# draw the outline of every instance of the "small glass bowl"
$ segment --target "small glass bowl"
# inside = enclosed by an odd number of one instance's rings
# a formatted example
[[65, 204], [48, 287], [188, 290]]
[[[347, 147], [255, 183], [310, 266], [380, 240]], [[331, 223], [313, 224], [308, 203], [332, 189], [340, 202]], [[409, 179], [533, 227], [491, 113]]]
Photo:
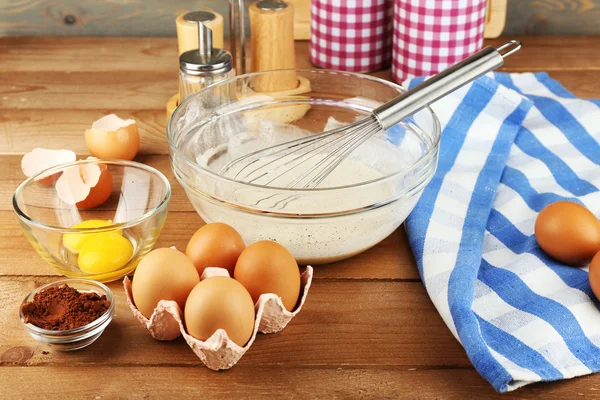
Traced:
[[[26, 237], [43, 259], [56, 268], [59, 273], [71, 278], [83, 278], [106, 282], [117, 280], [134, 270], [142, 257], [150, 251], [158, 238], [165, 220], [171, 193], [170, 184], [166, 177], [156, 169], [140, 163], [128, 161], [83, 160], [56, 166], [29, 178], [18, 187], [13, 198], [13, 206]], [[112, 191], [109, 198], [102, 205], [89, 209], [81, 209], [62, 200], [58, 195], [55, 184], [39, 177], [59, 174], [68, 168], [94, 163], [102, 168], [107, 168], [112, 178]], [[92, 273], [83, 271], [79, 266], [77, 253], [67, 248], [63, 240], [65, 234], [94, 234], [118, 232], [131, 242], [133, 252], [128, 261], [116, 268], [101, 269]], [[101, 228], [71, 228], [76, 224], [90, 219], [111, 221], [112, 225], [105, 226]]]
[[104, 330], [112, 320], [115, 310], [113, 293], [107, 286], [101, 283], [85, 279], [64, 279], [44, 285], [35, 289], [25, 297], [22, 304], [33, 300], [34, 296], [38, 293], [49, 288], [67, 285], [81, 292], [94, 292], [100, 295], [105, 295], [110, 302], [108, 310], [100, 317], [87, 325], [73, 329], [60, 331], [43, 329], [29, 323], [25, 323], [22, 311], [22, 307], [19, 308], [19, 318], [26, 331], [30, 336], [39, 341], [45, 343], [53, 349], [60, 351], [72, 351], [81, 349], [90, 345], [102, 334]]

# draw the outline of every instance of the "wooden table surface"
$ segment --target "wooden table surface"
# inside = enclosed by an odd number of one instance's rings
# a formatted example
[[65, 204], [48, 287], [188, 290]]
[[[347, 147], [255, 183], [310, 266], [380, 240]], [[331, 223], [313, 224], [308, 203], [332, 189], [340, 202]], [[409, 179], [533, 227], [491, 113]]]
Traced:
[[[110, 283], [117, 299], [116, 317], [96, 343], [86, 349], [71, 353], [49, 352], [25, 333], [18, 319], [18, 307], [24, 296], [38, 284], [58, 279], [56, 273], [34, 251], [24, 237], [12, 209], [11, 196], [23, 177], [20, 167], [21, 155], [35, 147], [67, 148], [85, 156], [87, 151], [82, 133], [95, 120], [109, 113], [137, 120], [142, 137], [142, 148], [137, 160], [160, 169], [172, 182], [173, 194], [167, 221], [157, 246], [184, 247], [192, 233], [203, 224], [173, 176], [169, 164], [165, 130], [165, 102], [177, 89], [176, 41], [172, 38], [1, 38], [0, 51], [0, 399], [35, 397], [43, 392], [42, 398], [251, 398], [260, 397], [283, 398], [501, 398], [473, 368], [458, 342], [451, 335], [425, 292], [402, 228], [371, 250], [346, 261], [315, 268], [315, 279], [304, 309], [282, 333], [259, 336], [247, 354], [230, 370], [217, 373], [205, 368], [181, 338], [167, 343], [155, 341], [135, 320], [126, 305], [121, 283]], [[600, 97], [600, 37], [525, 37], [523, 50], [508, 60], [504, 71], [546, 71], [580, 97]], [[502, 397], [559, 399], [600, 393], [600, 375], [553, 383], [534, 384]], [[307, 42], [297, 42], [298, 67], [309, 67]], [[376, 75], [390, 77], [389, 70]]]

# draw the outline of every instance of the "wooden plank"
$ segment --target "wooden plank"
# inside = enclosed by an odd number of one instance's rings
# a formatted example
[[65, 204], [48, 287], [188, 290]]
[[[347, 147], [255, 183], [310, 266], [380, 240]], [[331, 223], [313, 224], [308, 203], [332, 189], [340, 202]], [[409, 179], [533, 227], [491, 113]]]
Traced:
[[0, 397], [5, 398], [36, 398], [41, 395], [45, 399], [83, 398], [102, 399], [163, 399], [167, 398], [188, 399], [206, 398], [215, 399], [307, 399], [382, 399], [463, 400], [467, 398], [484, 400], [503, 399], [544, 400], [553, 399], [596, 398], [600, 385], [593, 375], [565, 381], [530, 385], [515, 392], [499, 394], [472, 369], [429, 369], [398, 367], [382, 367], [356, 368], [345, 366], [318, 366], [309, 368], [268, 366], [237, 366], [226, 372], [216, 373], [205, 368], [152, 366], [131, 368], [119, 366], [89, 366], [44, 367], [26, 368], [6, 366], [0, 368], [3, 377], [10, 385], [0, 385]]
[[[36, 71], [51, 72], [106, 72], [110, 71], [157, 72], [170, 72], [175, 81], [178, 67], [176, 38], [126, 38], [55, 37], [51, 38], [40, 37], [30, 38], [0, 37], [0, 72], [32, 72]], [[523, 50], [507, 59], [506, 67], [513, 71], [531, 71], [567, 69], [600, 69], [600, 53], [589, 50], [600, 46], [600, 36], [520, 36], [524, 44]], [[309, 45], [307, 41], [297, 41], [296, 46], [296, 59], [298, 68], [312, 68], [308, 55]], [[511, 35], [487, 41], [484, 43], [497, 45], [515, 37]]]
[[165, 110], [134, 110], [130, 109], [118, 110], [109, 107], [105, 109], [89, 110], [76, 110], [63, 108], [57, 109], [0, 109], [0, 154], [23, 154], [36, 147], [65, 148], [72, 150], [78, 154], [85, 155], [89, 153], [84, 138], [84, 131], [90, 128], [94, 121], [108, 114], [113, 113], [124, 119], [135, 119], [141, 136], [140, 154], [169, 154], [166, 133]]
[[[7, 262], [0, 264], [0, 274], [11, 275], [43, 275], [54, 274], [54, 270], [38, 257], [23, 236], [17, 218], [13, 213], [12, 195], [24, 178], [20, 169], [21, 156], [0, 156], [0, 226], [5, 227], [0, 232], [0, 251]], [[317, 277], [327, 278], [370, 279], [419, 279], [404, 229], [401, 228], [373, 249], [345, 261], [318, 267]], [[172, 188], [172, 193], [168, 217], [156, 247], [170, 246], [174, 245], [183, 250], [191, 236], [204, 223], [192, 207], [183, 189], [175, 179], [167, 156], [139, 156], [137, 160], [158, 169], [170, 180]], [[369, 267], [376, 264], [377, 268]]]
[[[239, 362], [238, 366], [256, 366], [260, 365], [297, 366], [336, 365], [343, 366], [384, 366], [389, 365], [419, 367], [423, 366], [468, 367], [470, 363], [462, 348], [447, 329], [427, 296], [422, 284], [418, 282], [328, 281], [316, 280], [311, 288], [305, 307], [291, 323], [280, 333], [259, 336], [251, 348]], [[21, 346], [31, 356], [19, 362], [23, 366], [83, 366], [93, 364], [97, 366], [140, 365], [201, 366], [202, 364], [181, 338], [171, 342], [157, 342], [134, 318], [126, 304], [121, 282], [109, 284], [115, 296], [116, 313], [113, 321], [96, 343], [81, 351], [71, 353], [57, 352], [42, 353], [49, 349], [28, 336], [18, 320], [18, 307], [23, 298], [35, 287], [35, 282], [0, 278], [0, 296], [3, 306], [0, 310], [0, 359], [9, 358], [6, 354]], [[37, 282], [44, 282], [55, 278], [39, 278]]]
[[177, 92], [178, 83], [176, 73], [165, 72], [125, 71], [116, 74], [112, 72], [98, 72], [94, 73], [80, 72], [11, 72], [0, 72], [0, 109], [60, 109], [79, 110], [102, 109], [119, 110], [123, 109], [150, 110], [163, 109], [171, 95]]
[[[227, 22], [228, 10], [228, 2], [221, 0], [203, 0], [200, 4], [186, 0], [171, 0], [167, 2], [156, 0], [133, 1], [87, 0], [62, 0], [49, 3], [33, 0], [3, 2], [0, 6], [0, 36], [165, 36], [175, 36], [175, 20], [178, 15], [186, 11], [198, 9], [211, 9], [223, 15]], [[226, 32], [229, 29], [226, 21]]]
[[558, 70], [556, 71], [550, 71], [549, 76], [557, 81], [565, 87], [568, 91], [572, 92], [575, 96], [583, 98], [600, 99], [600, 82], [598, 82], [598, 71], [578, 71]]
[[0, 39], [0, 72], [16, 71], [73, 72], [124, 71], [141, 71], [168, 72], [176, 73], [179, 67], [177, 55], [177, 42], [175, 38], [167, 38], [145, 37], [139, 38], [117, 37], [113, 38], [95, 37], [62, 38], [58, 37], [5, 37]]
[[[138, 121], [142, 136], [142, 153], [167, 154], [165, 133], [164, 106], [170, 95], [176, 91], [176, 75], [162, 70], [161, 63], [157, 64], [158, 73], [146, 72], [139, 74], [133, 71], [111, 70], [111, 62], [101, 67], [109, 72], [82, 73], [60, 72], [60, 65], [72, 65], [68, 58], [59, 57], [60, 61], [54, 62], [26, 63], [15, 52], [14, 59], [3, 57], [0, 62], [0, 99], [0, 153], [25, 153], [38, 144], [40, 133], [56, 147], [68, 147], [79, 153], [87, 152], [83, 140], [77, 140], [94, 120], [110, 112], [115, 112], [125, 118], [133, 118]], [[525, 39], [525, 48], [509, 60], [503, 70], [517, 72], [546, 70], [580, 97], [599, 97], [600, 83], [595, 77], [600, 66], [600, 53], [587, 50], [600, 45], [600, 38], [553, 38], [551, 43], [545, 38], [530, 37]], [[53, 39], [46, 43], [60, 54], [67, 49], [79, 58], [80, 41], [90, 41], [89, 37], [68, 40], [64, 39]], [[119, 44], [110, 47], [110, 51], [135, 53], [134, 46], [146, 46], [148, 39], [128, 39], [123, 51]], [[297, 50], [300, 67], [309, 67], [307, 56], [308, 48], [306, 43], [297, 43]], [[20, 65], [34, 65], [38, 68], [47, 68], [49, 73], [41, 74], [33, 71], [15, 73], [10, 71], [20, 70]], [[138, 61], [126, 65], [151, 65], [140, 56]], [[388, 70], [375, 73], [380, 77], [391, 78]], [[496, 45], [502, 43], [505, 38], [488, 42]], [[88, 53], [86, 57], [92, 58], [94, 54]], [[42, 60], [54, 60], [52, 56]], [[48, 83], [51, 78], [57, 79]], [[160, 42], [164, 39], [154, 39]]]
[[[99, 71], [92, 73], [80, 71], [48, 71], [41, 74], [37, 71], [18, 72], [2, 66], [4, 72], [0, 72], [0, 107], [8, 113], [12, 110], [30, 109], [41, 110], [65, 109], [70, 111], [77, 110], [164, 110], [167, 101], [177, 90], [177, 79], [175, 71], [169, 72], [160, 71], [156, 72], [128, 70], [120, 71]], [[526, 38], [524, 50], [511, 57], [503, 70], [512, 72], [572, 70], [581, 71], [598, 71], [600, 67], [600, 54], [588, 50], [591, 46], [600, 44], [600, 39], [575, 41], [571, 44], [565, 41], [555, 40], [551, 43], [543, 43], [538, 40]], [[310, 67], [307, 58], [302, 55], [308, 51], [307, 43], [299, 43], [298, 50], [299, 67]], [[590, 78], [590, 73], [586, 76], [573, 73], [573, 79]], [[384, 71], [376, 75], [388, 77], [390, 72]], [[489, 42], [495, 44], [502, 43], [503, 39]], [[138, 63], [132, 62], [133, 67]]]
[[[397, 231], [375, 247], [361, 254], [344, 261], [315, 267], [315, 279], [364, 279], [403, 280], [416, 281], [420, 279], [406, 236], [404, 228], [400, 227]], [[0, 265], [0, 276], [38, 276], [59, 275], [51, 266], [42, 260], [27, 241], [23, 234], [16, 215], [11, 211], [0, 211], [0, 224], [3, 228], [0, 232], [0, 251], [3, 261]], [[158, 241], [155, 247], [167, 247], [174, 246], [184, 251], [189, 239], [196, 230], [205, 224], [196, 212], [180, 212], [170, 211]]]
[[[175, 36], [175, 19], [177, 15], [192, 8], [210, 8], [222, 14], [227, 22], [228, 2], [223, 0], [205, 0], [199, 4], [184, 0], [172, 0], [168, 2], [157, 0], [131, 1], [89, 0], [61, 0], [48, 3], [37, 0], [3, 1], [0, 5], [0, 36]], [[509, 0], [508, 5], [505, 33], [516, 34], [598, 34], [600, 28], [597, 23], [600, 11], [597, 2], [586, 0]], [[246, 0], [247, 5], [253, 1]], [[226, 35], [228, 30], [226, 21]]]
[[[142, 139], [140, 154], [168, 154], [168, 148], [166, 136], [165, 113], [163, 109], [137, 111], [129, 108], [117, 110], [110, 107], [102, 109], [76, 110], [66, 108], [54, 109], [14, 109], [8, 108], [0, 109], [0, 154], [23, 154], [38, 146], [45, 146], [55, 148], [68, 148], [79, 154], [88, 154], [83, 136], [85, 129], [89, 128], [92, 122], [101, 117], [113, 112], [123, 118], [132, 118], [137, 121]], [[553, 70], [548, 74], [558, 81], [577, 96], [585, 98], [600, 98], [600, 82], [596, 78], [599, 71], [587, 70], [574, 72], [562, 70]], [[55, 106], [60, 108], [61, 104], [55, 98], [68, 98], [67, 94], [53, 96]], [[385, 78], [391, 75], [389, 71], [383, 71], [376, 74]], [[112, 96], [106, 94], [104, 102], [109, 103]]]
[[[10, 156], [0, 156], [0, 211], [13, 210], [12, 201], [12, 195], [20, 183], [25, 179], [20, 166], [21, 156], [14, 155]], [[155, 168], [165, 175], [170, 182], [172, 190], [172, 194], [169, 209], [171, 211], [184, 211], [193, 212], [194, 209], [188, 200], [184, 190], [177, 181], [170, 166], [169, 156], [163, 155], [139, 155], [136, 160]], [[54, 143], [51, 139], [47, 141], [38, 141], [38, 147], [62, 148]], [[80, 154], [78, 158], [85, 158], [88, 154]], [[71, 146], [64, 146], [70, 149]], [[83, 142], [83, 137], [79, 140]], [[29, 150], [33, 149], [30, 146]]]
[[506, 22], [506, 17], [508, 4], [508, 0], [486, 0], [486, 17], [484, 31], [484, 38], [495, 38], [501, 35], [504, 29]]
[[[517, 38], [523, 42], [523, 49], [506, 59], [506, 64], [500, 69], [509, 72], [565, 71], [580, 71], [584, 70], [595, 71], [600, 70], [600, 54], [589, 50], [600, 45], [600, 37], [596, 36], [579, 37], [567, 36], [550, 37], [546, 36], [525, 36]], [[485, 44], [498, 46], [515, 37], [506, 35], [496, 39], [486, 40]]]
[[509, 0], [508, 4], [506, 25], [504, 31], [504, 35], [551, 35], [555, 34], [576, 35], [596, 34], [600, 33], [600, 2], [591, 0]]
[[[596, 99], [600, 97], [600, 83], [597, 79], [599, 71], [593, 69], [585, 70], [580, 70], [576, 68], [565, 68], [563, 69], [547, 69], [550, 77], [556, 80], [560, 83], [568, 90], [572, 92], [575, 96], [583, 98], [591, 98]], [[503, 72], [521, 73], [530, 72], [543, 72], [543, 69], [530, 71], [526, 70], [513, 69], [511, 64], [507, 61], [507, 65], [497, 70]], [[391, 71], [386, 70], [377, 72], [373, 74], [383, 79], [392, 80]], [[598, 65], [600, 66], [600, 60]]]

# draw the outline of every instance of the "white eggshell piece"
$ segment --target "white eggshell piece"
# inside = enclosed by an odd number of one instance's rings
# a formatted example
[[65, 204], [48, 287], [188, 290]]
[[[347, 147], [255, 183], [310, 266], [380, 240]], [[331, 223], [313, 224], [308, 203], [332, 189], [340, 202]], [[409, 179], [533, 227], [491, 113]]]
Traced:
[[116, 131], [121, 128], [128, 126], [136, 122], [132, 119], [123, 120], [114, 114], [110, 114], [103, 117], [99, 119], [92, 124], [91, 130]]
[[[274, 294], [262, 294], [255, 305], [256, 316], [253, 334], [244, 347], [239, 346], [228, 338], [227, 333], [221, 329], [217, 330], [210, 338], [205, 341], [199, 340], [187, 334], [182, 319], [183, 314], [176, 302], [163, 300], [159, 302], [150, 319], [145, 318], [137, 309], [132, 301], [131, 282], [127, 276], [123, 282], [128, 304], [136, 318], [151, 334], [157, 340], [172, 340], [182, 335], [190, 347], [205, 365], [212, 370], [221, 370], [228, 369], [235, 365], [250, 347], [254, 341], [258, 332], [265, 333], [273, 333], [281, 331], [301, 309], [304, 304], [312, 282], [313, 270], [312, 266], [307, 266], [305, 271], [301, 276], [301, 296], [294, 312], [287, 311], [283, 305], [280, 297]], [[216, 276], [229, 276], [228, 270], [219, 268], [206, 268], [200, 280]]]
[[[69, 150], [53, 150], [40, 148], [36, 148], [24, 155], [21, 161], [21, 167], [24, 174], [28, 177], [30, 177], [46, 169], [62, 164], [76, 161], [76, 154]], [[36, 180], [42, 179], [52, 174], [42, 174]]]
[[101, 171], [99, 166], [95, 164], [83, 164], [79, 166], [80, 171], [80, 176], [82, 181], [91, 188], [96, 186], [98, 183], [101, 175]]
[[221, 276], [230, 277], [228, 270], [222, 268], [212, 267], [209, 267], [205, 268], [201, 277], [200, 276], [200, 280], [203, 280], [212, 277]]
[[58, 179], [55, 186], [58, 197], [66, 203], [73, 205], [86, 199], [90, 192], [90, 189], [98, 183], [101, 173], [100, 167], [95, 164], [84, 164], [66, 168]]
[[132, 290], [132, 283], [126, 276], [123, 281], [127, 302], [135, 317], [151, 334], [154, 339], [161, 341], [170, 341], [175, 339], [181, 335], [180, 326], [174, 316], [178, 316], [182, 315], [182, 311], [175, 301], [168, 301], [162, 300], [159, 302], [150, 319], [146, 319], [133, 303]]
[[301, 276], [301, 292], [299, 301], [292, 312], [288, 311], [284, 306], [280, 297], [275, 294], [264, 294], [260, 296], [255, 307], [257, 314], [259, 309], [263, 310], [262, 317], [259, 322], [259, 332], [266, 334], [279, 332], [284, 329], [294, 316], [298, 314], [305, 302], [312, 282], [313, 270], [311, 266], [307, 266], [306, 270]]

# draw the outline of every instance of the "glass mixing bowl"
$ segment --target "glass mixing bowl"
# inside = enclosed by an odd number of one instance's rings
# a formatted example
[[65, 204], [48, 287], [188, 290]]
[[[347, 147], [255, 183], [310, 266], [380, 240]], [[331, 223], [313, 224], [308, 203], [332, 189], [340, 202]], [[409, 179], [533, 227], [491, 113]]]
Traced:
[[[292, 177], [270, 183], [248, 182], [233, 174], [222, 172], [225, 165], [232, 160], [260, 149], [346, 125], [366, 117], [375, 107], [392, 99], [405, 90], [396, 84], [366, 75], [328, 70], [294, 70], [299, 82], [296, 89], [274, 92], [259, 91], [268, 82], [276, 82], [282, 71], [269, 71], [238, 76], [210, 86], [186, 99], [176, 110], [169, 121], [167, 129], [173, 171], [196, 210], [207, 223], [217, 221], [229, 224], [238, 230], [247, 243], [265, 239], [277, 241], [287, 247], [300, 263], [320, 264], [347, 258], [364, 251], [383, 240], [399, 226], [413, 209], [423, 190], [434, 174], [437, 165], [440, 130], [439, 120], [428, 107], [386, 131], [379, 131], [350, 153], [336, 169], [316, 188], [288, 188], [285, 183], [315, 163], [311, 159], [290, 172]], [[308, 148], [321, 156], [334, 154], [335, 148], [315, 144]]]
[[[123, 161], [83, 160], [56, 166], [29, 178], [18, 187], [13, 198], [13, 206], [26, 237], [41, 256], [59, 272], [67, 277], [92, 279], [104, 282], [114, 281], [134, 270], [142, 257], [150, 251], [158, 238], [166, 217], [171, 191], [169, 182], [163, 174], [153, 168], [137, 162]], [[38, 177], [59, 174], [69, 168], [88, 164], [96, 164], [102, 169], [107, 167], [112, 179], [111, 195], [102, 205], [89, 209], [81, 209], [64, 201], [59, 197], [54, 183]], [[93, 238], [106, 233], [118, 233], [131, 243], [133, 250], [131, 257], [124, 263], [115, 264], [100, 258], [93, 269], [82, 270], [79, 265], [79, 252], [73, 248], [73, 242], [77, 242]], [[77, 224], [90, 220], [99, 220], [110, 221], [108, 225], [98, 228], [72, 228]], [[107, 244], [106, 249], [99, 249], [106, 257], [119, 256], [111, 253], [111, 246]]]

